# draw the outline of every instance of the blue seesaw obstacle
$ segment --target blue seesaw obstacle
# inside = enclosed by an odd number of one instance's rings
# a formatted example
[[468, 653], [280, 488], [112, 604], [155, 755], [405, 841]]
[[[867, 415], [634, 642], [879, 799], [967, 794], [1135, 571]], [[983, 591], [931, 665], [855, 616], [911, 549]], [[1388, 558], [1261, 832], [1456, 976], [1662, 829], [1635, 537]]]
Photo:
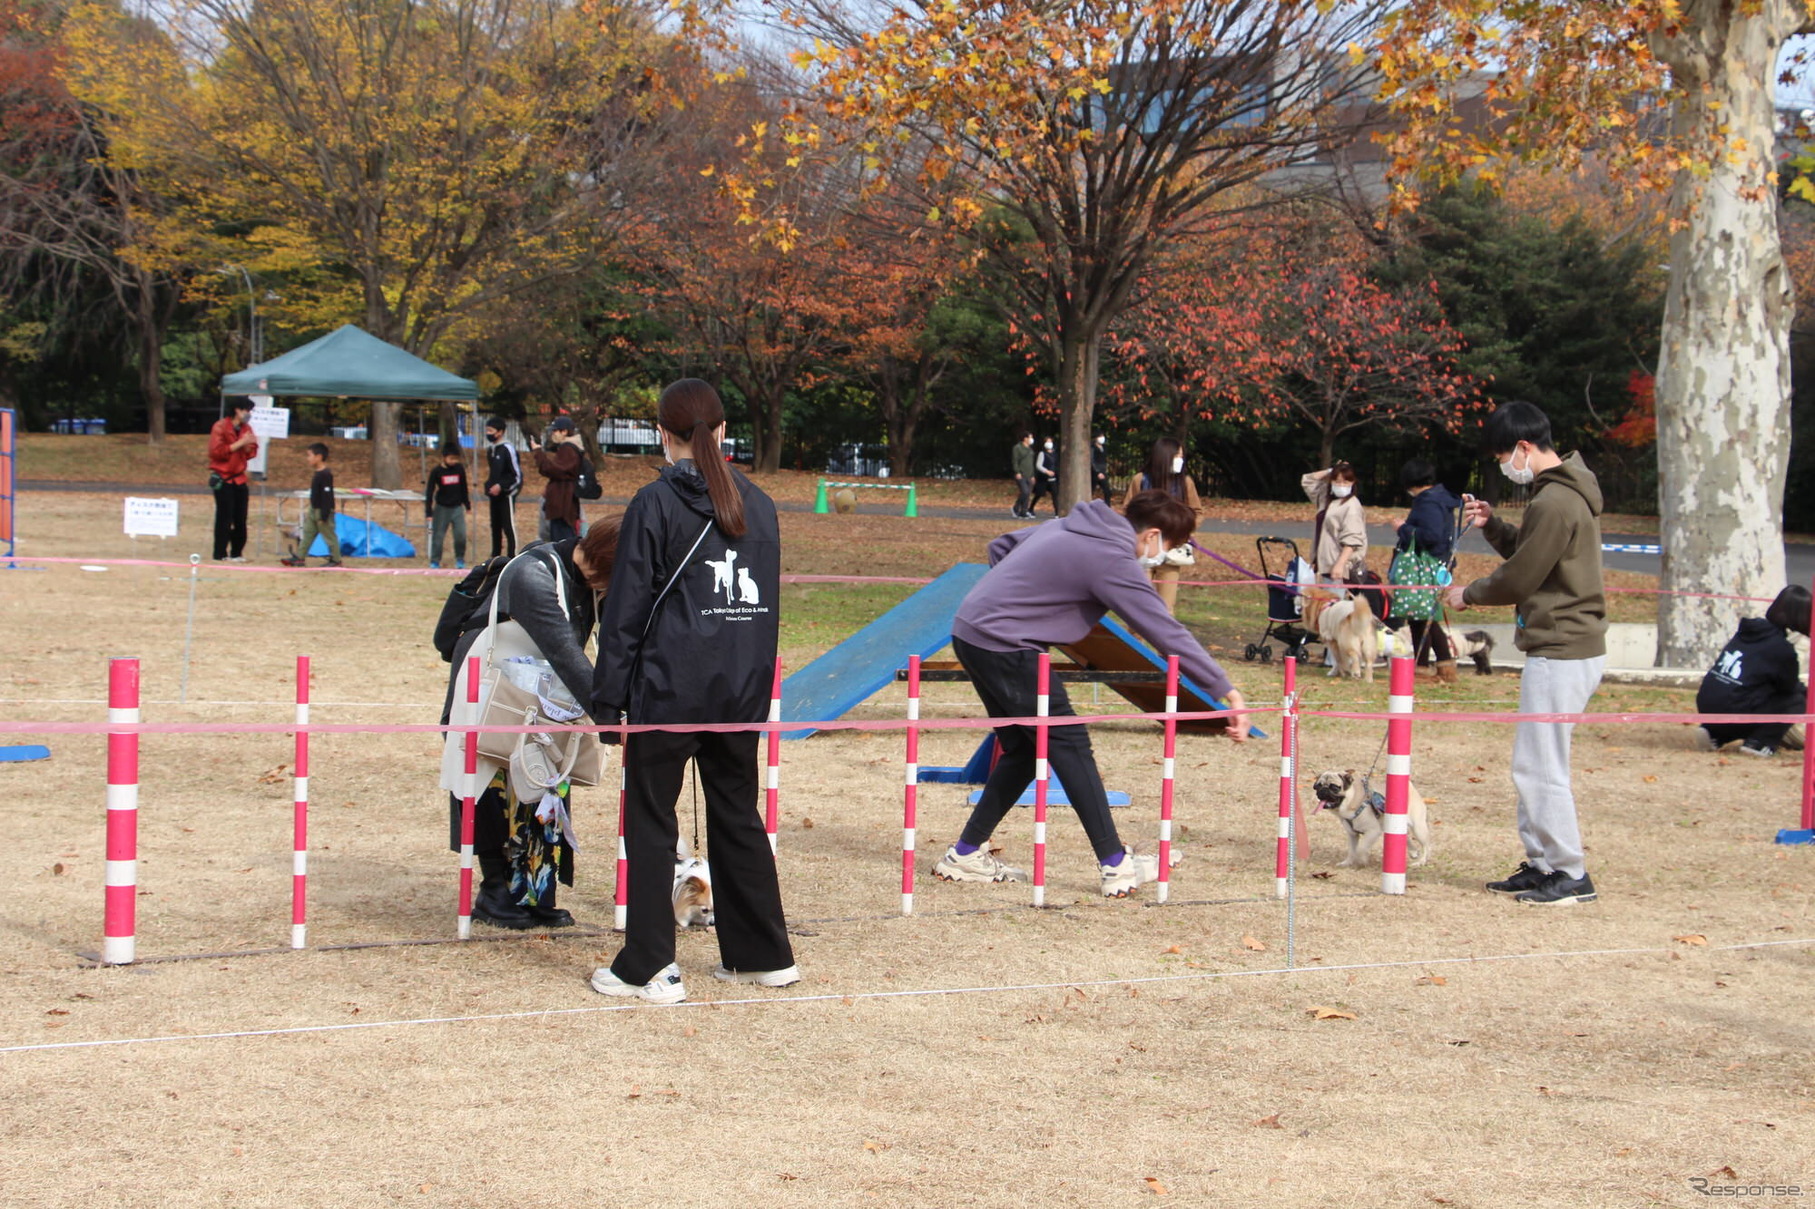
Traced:
[[0, 763], [15, 762], [30, 762], [49, 758], [51, 753], [48, 747], [40, 745], [15, 745], [13, 746], [0, 746]]

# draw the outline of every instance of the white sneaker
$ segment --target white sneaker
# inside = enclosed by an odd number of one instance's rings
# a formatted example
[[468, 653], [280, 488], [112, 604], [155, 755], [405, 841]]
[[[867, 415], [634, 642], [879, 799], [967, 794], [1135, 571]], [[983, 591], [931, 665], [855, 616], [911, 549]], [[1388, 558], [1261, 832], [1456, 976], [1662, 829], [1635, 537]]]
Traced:
[[1158, 857], [1154, 854], [1137, 853], [1125, 847], [1124, 859], [1116, 865], [1099, 864], [1101, 891], [1104, 897], [1121, 898], [1131, 895], [1139, 885], [1156, 881], [1158, 877]]
[[1007, 865], [994, 857], [983, 847], [968, 855], [959, 855], [954, 844], [933, 867], [933, 874], [940, 879], [950, 881], [993, 882], [1024, 881], [1028, 878], [1025, 870]]
[[776, 988], [791, 986], [801, 981], [801, 976], [797, 966], [793, 965], [780, 970], [762, 971], [738, 971], [720, 965], [713, 970], [714, 977], [722, 981]]
[[1716, 740], [1706, 726], [1697, 726], [1694, 730], [1694, 741], [1698, 749], [1705, 752], [1711, 752], [1718, 751], [1722, 745]]
[[646, 984], [639, 986], [625, 982], [617, 977], [608, 966], [596, 969], [591, 978], [591, 986], [596, 992], [610, 996], [639, 998], [647, 1002], [666, 1005], [679, 1003], [685, 1000], [686, 994], [678, 966], [672, 963], [659, 972]]

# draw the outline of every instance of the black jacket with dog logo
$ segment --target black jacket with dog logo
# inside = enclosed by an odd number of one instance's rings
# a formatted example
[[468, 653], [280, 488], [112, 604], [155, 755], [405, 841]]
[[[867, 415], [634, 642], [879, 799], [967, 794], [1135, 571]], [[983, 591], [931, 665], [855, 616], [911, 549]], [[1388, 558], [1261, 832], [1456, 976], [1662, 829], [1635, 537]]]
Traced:
[[[610, 585], [600, 612], [599, 651], [592, 691], [596, 717], [622, 710], [630, 723], [759, 722], [767, 718], [779, 629], [779, 532], [774, 501], [735, 470], [729, 470], [742, 500], [747, 533], [730, 541], [712, 520], [715, 512], [703, 477], [689, 459], [663, 469], [659, 478], [636, 493], [625, 513]], [[656, 600], [678, 568], [681, 574], [658, 608]]]
[[1737, 631], [1703, 679], [1696, 700], [1698, 712], [1706, 714], [1730, 714], [1799, 712], [1806, 695], [1799, 680], [1799, 659], [1784, 630], [1761, 617], [1741, 620]]

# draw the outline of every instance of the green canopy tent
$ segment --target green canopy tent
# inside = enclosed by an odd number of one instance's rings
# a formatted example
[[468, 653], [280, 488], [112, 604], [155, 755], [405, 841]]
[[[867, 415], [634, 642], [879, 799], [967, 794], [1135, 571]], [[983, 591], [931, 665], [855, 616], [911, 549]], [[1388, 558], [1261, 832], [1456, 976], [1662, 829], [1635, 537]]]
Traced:
[[294, 349], [278, 357], [222, 377], [222, 395], [321, 396], [416, 402], [477, 401], [479, 391], [474, 381], [457, 376], [349, 324], [321, 338]]
[[[226, 395], [252, 395], [334, 397], [414, 402], [420, 407], [429, 403], [463, 402], [474, 411], [474, 472], [478, 454], [477, 383], [444, 370], [396, 346], [379, 339], [350, 323], [320, 338], [266, 361], [222, 377], [223, 415]], [[422, 452], [422, 474], [426, 478], [426, 451]]]

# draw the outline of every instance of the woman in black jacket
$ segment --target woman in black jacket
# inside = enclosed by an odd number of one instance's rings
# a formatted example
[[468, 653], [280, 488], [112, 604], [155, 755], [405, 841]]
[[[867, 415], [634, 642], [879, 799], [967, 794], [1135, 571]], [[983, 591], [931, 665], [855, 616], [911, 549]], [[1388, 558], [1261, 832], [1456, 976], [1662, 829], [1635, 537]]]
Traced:
[[[602, 605], [593, 698], [595, 716], [636, 724], [757, 723], [766, 720], [778, 636], [779, 536], [774, 502], [721, 459], [725, 412], [713, 387], [698, 379], [683, 379], [665, 389], [657, 411], [667, 465], [657, 480], [639, 491], [625, 512], [612, 585]], [[694, 760], [704, 805], [721, 964], [713, 973], [724, 980], [779, 987], [799, 980], [786, 930], [774, 860], [758, 809], [758, 732], [648, 731], [629, 735], [624, 753], [628, 915], [624, 948], [591, 978], [595, 991], [660, 1003], [679, 1003], [686, 995], [676, 964], [672, 896], [678, 829], [675, 810], [688, 760]]]
[[[1806, 705], [1806, 689], [1799, 679], [1799, 659], [1786, 633], [1792, 630], [1807, 636], [1810, 628], [1811, 592], [1797, 584], [1781, 590], [1762, 618], [1744, 618], [1697, 691], [1697, 712], [1705, 714], [1802, 714]], [[1698, 744], [1710, 752], [1736, 740], [1742, 740], [1741, 752], [1757, 757], [1771, 758], [1780, 746], [1800, 748], [1800, 737], [1786, 743], [1791, 723], [1706, 723], [1698, 728]]]

